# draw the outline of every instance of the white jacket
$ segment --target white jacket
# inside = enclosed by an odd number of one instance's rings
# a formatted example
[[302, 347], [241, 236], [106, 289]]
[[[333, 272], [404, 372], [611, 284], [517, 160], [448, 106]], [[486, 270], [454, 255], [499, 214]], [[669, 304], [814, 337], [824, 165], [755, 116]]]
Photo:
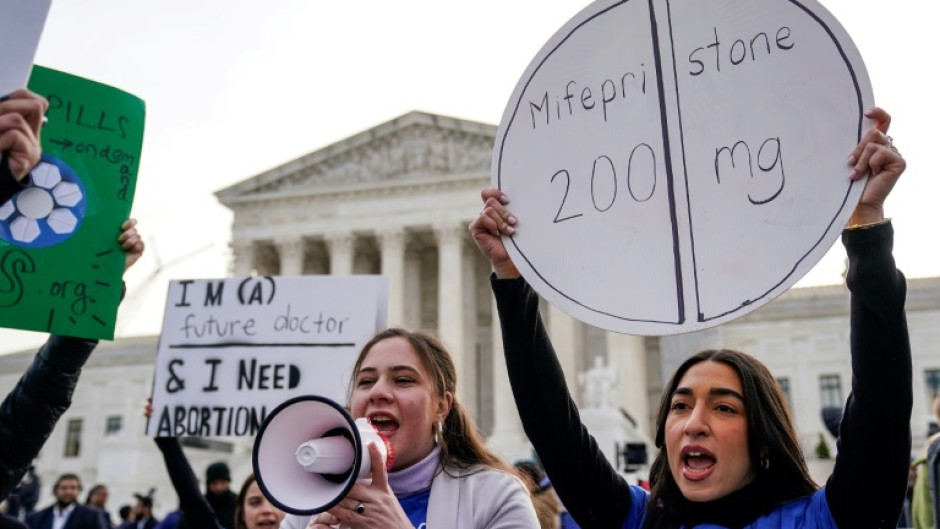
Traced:
[[[468, 470], [451, 468], [446, 472], [441, 472], [433, 479], [427, 514], [427, 523], [422, 529], [540, 529], [528, 492], [516, 477], [496, 469]], [[279, 529], [305, 529], [312, 516], [287, 515], [281, 524]]]

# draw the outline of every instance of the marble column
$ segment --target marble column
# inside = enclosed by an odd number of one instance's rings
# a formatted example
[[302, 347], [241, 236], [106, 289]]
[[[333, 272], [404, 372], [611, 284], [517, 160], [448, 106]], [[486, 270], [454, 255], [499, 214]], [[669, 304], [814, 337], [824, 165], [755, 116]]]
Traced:
[[330, 275], [351, 275], [353, 268], [354, 238], [352, 234], [348, 233], [338, 233], [327, 235], [325, 238], [330, 255]]
[[649, 402], [647, 387], [647, 368], [645, 342], [644, 337], [608, 332], [607, 337], [608, 365], [615, 370], [617, 377], [617, 403], [628, 411], [637, 422], [637, 427], [647, 435], [656, 434], [651, 430]]
[[240, 241], [231, 243], [233, 255], [232, 272], [235, 277], [246, 277], [251, 275], [255, 267], [255, 250], [253, 241]]
[[578, 366], [577, 360], [578, 356], [583, 354], [583, 338], [582, 323], [549, 304], [548, 330], [551, 340], [557, 354], [559, 362], [563, 370], [568, 387], [576, 403], [581, 404], [582, 391], [577, 382]]
[[274, 241], [279, 255], [280, 265], [280, 270], [279, 274], [283, 276], [297, 276], [303, 274], [304, 251], [304, 241], [300, 238], [280, 238]]
[[[466, 398], [464, 402], [467, 409], [473, 417], [480, 417], [481, 403], [481, 354], [477, 344], [477, 332], [478, 310], [476, 291], [476, 284], [478, 277], [475, 271], [475, 260], [477, 256], [465, 251], [462, 255], [462, 285], [463, 289], [461, 311], [462, 316], [463, 342], [454, 346], [460, 347], [464, 357], [464, 370], [460, 377], [459, 384]], [[466, 227], [462, 233], [467, 234]]]
[[[438, 334], [453, 355], [459, 380], [463, 380], [468, 370], [473, 368], [466, 362], [467, 357], [462, 350], [465, 342], [465, 333], [463, 316], [464, 302], [463, 267], [463, 237], [468, 233], [464, 226], [456, 224], [435, 228], [434, 232], [438, 243], [438, 256], [439, 260], [438, 273]], [[470, 394], [466, 385], [458, 384], [458, 398], [463, 402], [469, 402]]]
[[404, 300], [406, 234], [403, 227], [380, 230], [376, 234], [381, 254], [381, 274], [389, 278], [389, 288], [388, 327], [401, 326], [405, 325]]
[[422, 268], [421, 254], [424, 249], [416, 248], [414, 243], [405, 252], [404, 288], [403, 295], [403, 317], [405, 327], [411, 329], [422, 328], [422, 292], [425, 287], [422, 283], [425, 279]]

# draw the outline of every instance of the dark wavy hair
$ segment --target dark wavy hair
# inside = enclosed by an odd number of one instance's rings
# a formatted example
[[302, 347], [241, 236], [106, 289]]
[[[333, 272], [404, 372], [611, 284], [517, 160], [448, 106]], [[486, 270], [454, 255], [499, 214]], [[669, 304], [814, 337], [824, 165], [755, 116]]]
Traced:
[[659, 451], [650, 469], [651, 493], [645, 528], [662, 527], [664, 513], [681, 502], [684, 498], [670, 471], [665, 436], [665, 425], [673, 395], [686, 372], [693, 366], [704, 361], [720, 362], [732, 368], [740, 377], [745, 403], [748, 438], [748, 456], [756, 471], [755, 481], [763, 494], [761, 500], [773, 507], [796, 498], [812, 494], [817, 488], [809, 474], [785, 398], [777, 382], [765, 365], [755, 358], [742, 352], [728, 349], [711, 349], [698, 352], [680, 365], [663, 392], [657, 416], [655, 443]]
[[470, 416], [458, 401], [456, 386], [457, 382], [455, 365], [452, 357], [440, 340], [428, 332], [422, 331], [411, 331], [400, 328], [390, 328], [378, 333], [364, 345], [355, 363], [349, 388], [348, 401], [351, 402], [351, 397], [355, 387], [355, 379], [366, 356], [377, 343], [390, 338], [402, 338], [408, 342], [421, 361], [431, 380], [433, 395], [438, 398], [449, 392], [454, 398], [451, 408], [442, 425], [443, 432], [428, 431], [428, 436], [439, 435], [441, 449], [441, 465], [445, 472], [448, 466], [466, 469], [480, 465], [496, 468], [513, 474], [508, 465], [486, 447]]

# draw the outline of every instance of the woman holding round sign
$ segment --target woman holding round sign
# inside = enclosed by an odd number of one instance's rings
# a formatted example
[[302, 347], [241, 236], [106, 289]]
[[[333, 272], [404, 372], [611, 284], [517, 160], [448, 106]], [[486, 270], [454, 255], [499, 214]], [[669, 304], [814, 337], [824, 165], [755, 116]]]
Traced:
[[907, 165], [886, 135], [891, 116], [877, 107], [865, 113], [877, 125], [866, 133], [849, 158], [850, 181], [870, 175], [842, 238], [850, 260], [846, 281], [851, 294], [852, 391], [843, 414], [835, 469], [822, 489], [811, 480], [783, 394], [771, 373], [760, 361], [740, 351], [707, 349], [690, 357], [678, 368], [667, 385], [657, 413], [655, 443], [660, 450], [651, 468], [652, 492], [628, 485], [609, 463], [581, 422], [538, 311], [538, 297], [518, 272], [503, 243], [516, 232], [516, 218], [508, 211], [509, 199], [498, 188], [483, 189], [484, 211], [469, 225], [472, 236], [493, 267], [492, 285], [500, 314], [508, 373], [523, 425], [563, 503], [582, 527], [613, 528], [690, 528], [698, 526], [737, 528], [895, 528], [905, 493], [909, 465], [912, 394], [911, 353], [904, 312], [906, 284], [891, 255], [893, 233], [891, 223], [883, 217], [883, 203]]
[[336, 524], [351, 528], [384, 528], [443, 527], [458, 529], [539, 528], [531, 500], [522, 483], [502, 461], [485, 447], [471, 419], [456, 399], [456, 369], [452, 357], [439, 340], [426, 333], [393, 328], [380, 332], [364, 346], [353, 368], [349, 404], [351, 416], [367, 418], [393, 449], [388, 470], [377, 445], [370, 443], [372, 483], [355, 483], [343, 499], [327, 511], [310, 517], [288, 515], [281, 527], [287, 529], [328, 529]]

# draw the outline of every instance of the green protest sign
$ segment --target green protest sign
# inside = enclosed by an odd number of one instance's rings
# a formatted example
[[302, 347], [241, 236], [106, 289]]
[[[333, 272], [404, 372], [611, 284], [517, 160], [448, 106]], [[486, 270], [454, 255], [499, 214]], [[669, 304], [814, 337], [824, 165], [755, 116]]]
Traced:
[[41, 132], [43, 153], [41, 161], [32, 172], [32, 184], [0, 206], [0, 326], [82, 337], [113, 339], [116, 315], [121, 293], [124, 256], [117, 241], [121, 223], [130, 215], [142, 145], [145, 110], [144, 101], [118, 89], [51, 69], [34, 66], [28, 87], [49, 100], [48, 121]]

